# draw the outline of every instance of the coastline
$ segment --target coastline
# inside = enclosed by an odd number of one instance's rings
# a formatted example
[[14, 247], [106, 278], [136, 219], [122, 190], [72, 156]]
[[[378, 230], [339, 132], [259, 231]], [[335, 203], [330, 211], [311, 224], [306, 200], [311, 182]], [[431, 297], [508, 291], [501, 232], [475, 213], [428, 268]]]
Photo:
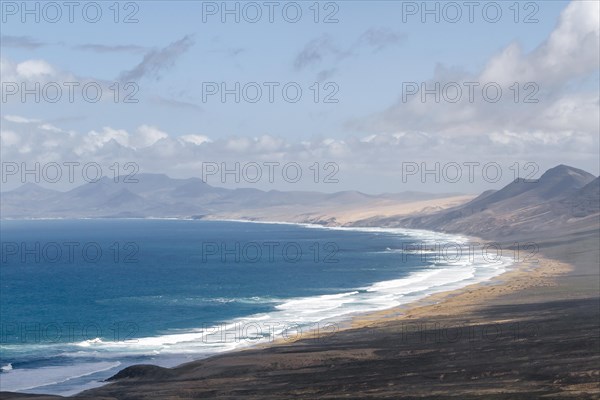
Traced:
[[[473, 283], [466, 282], [452, 283], [453, 286], [461, 285], [457, 288], [447, 289], [437, 289], [433, 286], [427, 290], [434, 290], [434, 292], [425, 294], [398, 306], [391, 305], [383, 309], [364, 311], [351, 311], [336, 317], [312, 321], [301, 327], [301, 333], [293, 337], [284, 337], [283, 332], [273, 331], [273, 337], [264, 341], [257, 342], [240, 340], [240, 343], [232, 343], [229, 349], [204, 356], [184, 363], [200, 361], [224, 354], [233, 354], [237, 352], [252, 350], [296, 342], [313, 338], [318, 338], [356, 327], [356, 320], [366, 320], [376, 315], [383, 314], [397, 310], [411, 309], [422, 303], [427, 303], [430, 299], [464, 289], [473, 285], [484, 284], [506, 272], [500, 272], [500, 274], [489, 277], [480, 278], [481, 282]], [[310, 229], [374, 232], [383, 232], [400, 235], [406, 235], [414, 240], [427, 241], [432, 241], [436, 243], [459, 243], [463, 246], [467, 243], [485, 243], [481, 239], [455, 234], [449, 234], [427, 230], [379, 227], [359, 227], [325, 226], [321, 224], [280, 221], [262, 221], [231, 219], [211, 219], [206, 221], [286, 225], [297, 226]], [[185, 331], [166, 335], [172, 336], [172, 340], [178, 340], [176, 336], [203, 336], [196, 329], [190, 328], [189, 332]], [[257, 315], [248, 315], [234, 320], [222, 322], [227, 325], [233, 325], [242, 321], [253, 319]], [[388, 281], [376, 282], [372, 285], [365, 286], [363, 289], [380, 284], [406, 279], [410, 280], [417, 271], [410, 273], [405, 277]], [[502, 264], [504, 269], [511, 270], [514, 266], [503, 256]], [[144, 337], [137, 340], [150, 341], [164, 337], [164, 335], [159, 337]], [[190, 218], [167, 218], [167, 220], [195, 221]], [[105, 220], [102, 218], [79, 218], [73, 220]], [[331, 327], [333, 332], [322, 332], [324, 326]], [[441, 268], [441, 271], [452, 270], [452, 266]], [[93, 386], [102, 387], [107, 383]], [[293, 298], [287, 301], [293, 301], [299, 299]], [[111, 343], [105, 343], [110, 348]], [[469, 279], [478, 279], [474, 277]]]
[[472, 284], [458, 289], [433, 294], [404, 306], [397, 307], [356, 317], [353, 322], [352, 328], [362, 328], [397, 320], [416, 318], [424, 318], [435, 315], [456, 315], [470, 311], [500, 296], [509, 294], [522, 290], [544, 286], [556, 286], [554, 279], [573, 270], [573, 266], [566, 263], [548, 259], [544, 257], [539, 257], [539, 263], [525, 263], [492, 278], [485, 282]]
[[[512, 262], [505, 271], [481, 282], [469, 283], [462, 287], [429, 294], [408, 303], [376, 311], [354, 314], [343, 320], [338, 326], [338, 330], [334, 334], [342, 331], [356, 329], [370, 329], [384, 324], [417, 318], [426, 318], [439, 315], [456, 315], [475, 308], [487, 302], [500, 296], [531, 288], [556, 286], [555, 279], [574, 270], [573, 265], [544, 257], [538, 254], [534, 260]], [[249, 350], [299, 342], [309, 337], [319, 337], [320, 331], [307, 331], [304, 336], [293, 340], [277, 339], [270, 343], [263, 343], [245, 348], [232, 350], [232, 352]], [[459, 237], [470, 244], [492, 245], [498, 243], [473, 236], [414, 229], [404, 229], [408, 232], [415, 231], [439, 234], [448, 237]], [[220, 220], [225, 221], [270, 224], [284, 224], [331, 229], [344, 229], [345, 227], [329, 227], [317, 224], [276, 221]], [[385, 231], [390, 228], [353, 226], [349, 229], [364, 230]]]
[[[174, 369], [139, 366], [125, 369], [116, 376], [113, 384], [82, 393], [80, 398], [115, 398], [132, 394], [141, 399], [161, 397], [188, 398], [224, 396], [234, 398], [273, 399], [296, 397], [309, 399], [346, 397], [412, 399], [416, 397], [429, 399], [456, 398], [530, 399], [539, 397], [589, 399], [597, 399], [600, 395], [596, 365], [600, 357], [590, 351], [598, 346], [597, 289], [591, 278], [597, 278], [598, 248], [591, 252], [580, 252], [597, 239], [599, 233], [593, 232], [591, 236], [562, 238], [566, 244], [556, 242], [556, 237], [539, 237], [539, 243], [544, 250], [537, 266], [526, 263], [496, 278], [493, 284], [481, 284], [435, 295], [409, 306], [363, 315], [354, 319], [353, 324], [326, 338], [306, 338], [292, 342], [278, 342], [258, 348], [250, 348], [184, 364]], [[572, 263], [565, 263], [565, 258], [571, 259], [568, 249], [574, 246], [577, 253]], [[581, 275], [592, 286], [584, 287], [578, 280]], [[574, 294], [570, 285], [583, 289]]]
[[[554, 279], [573, 270], [574, 266], [567, 263], [547, 258], [537, 254], [534, 260], [528, 261], [513, 261], [507, 270], [481, 282], [471, 283], [459, 288], [430, 294], [409, 303], [379, 311], [362, 313], [350, 317], [349, 324], [342, 329], [350, 329], [368, 327], [372, 324], [383, 323], [390, 321], [417, 316], [427, 316], [433, 310], [438, 310], [446, 308], [453, 313], [457, 313], [457, 305], [473, 304], [474, 301], [485, 303], [486, 299], [496, 298], [500, 295], [535, 287], [555, 285]], [[216, 219], [210, 221], [238, 222], [268, 224], [281, 224], [328, 229], [347, 229], [365, 231], [389, 231], [396, 228], [351, 226], [353, 227], [335, 226], [326, 226], [318, 224], [281, 221], [266, 221], [235, 219]], [[497, 242], [469, 235], [455, 234], [425, 230], [397, 228], [406, 232], [416, 232], [433, 233], [442, 236], [460, 238], [470, 244], [477, 243], [483, 246], [497, 244]], [[527, 278], [527, 282], [521, 282], [521, 278]]]
[[[441, 319], [452, 321], [446, 326], [455, 328], [467, 324], [473, 324], [472, 317], [488, 307], [511, 298], [520, 302], [519, 293], [546, 288], [555, 288], [558, 284], [558, 278], [572, 273], [576, 267], [565, 262], [543, 256], [538, 256], [539, 262], [535, 264], [530, 262], [516, 263], [512, 269], [494, 277], [487, 281], [429, 295], [414, 302], [378, 311], [353, 316], [351, 320], [332, 335], [321, 340], [308, 338], [304, 335], [296, 340], [290, 341], [277, 340], [270, 343], [264, 343], [231, 351], [204, 359], [190, 362], [168, 370], [183, 371], [205, 365], [237, 364], [241, 360], [249, 357], [255, 361], [256, 357], [269, 359], [279, 352], [294, 350], [294, 354], [301, 353], [308, 348], [317, 348], [336, 359], [332, 352], [335, 344], [349, 336], [370, 342], [375, 340], [380, 331], [390, 330], [390, 326], [405, 327], [418, 321], [435, 324]], [[120, 371], [117, 382], [81, 393], [82, 398], [97, 398], [103, 397], [108, 393], [113, 393], [125, 390], [141, 390], [146, 386], [153, 387], [143, 377], [150, 372], [146, 371], [147, 366], [133, 366]], [[526, 319], [522, 318], [507, 318], [499, 314], [485, 322], [502, 326], [507, 323]], [[372, 353], [363, 351], [352, 355], [344, 354], [354, 362], [363, 362], [373, 357]], [[481, 243], [491, 243], [481, 239], [459, 235], [471, 241], [475, 240]], [[309, 356], [310, 362], [306, 360], [302, 363], [325, 362], [322, 358], [313, 359]], [[271, 223], [264, 221], [244, 221], [242, 222]], [[161, 374], [167, 369], [157, 367]], [[297, 223], [279, 222], [280, 223], [297, 225]], [[21, 397], [3, 397], [8, 399]]]

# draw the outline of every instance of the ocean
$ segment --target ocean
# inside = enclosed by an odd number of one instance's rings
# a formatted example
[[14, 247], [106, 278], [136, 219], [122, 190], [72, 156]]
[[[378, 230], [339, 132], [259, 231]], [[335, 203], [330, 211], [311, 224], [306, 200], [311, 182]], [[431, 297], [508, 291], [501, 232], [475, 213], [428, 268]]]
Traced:
[[188, 220], [83, 219], [79, 220], [3, 220], [0, 225], [1, 242], [0, 287], [0, 390], [68, 395], [96, 386], [128, 365], [150, 363], [167, 367], [252, 345], [305, 338], [325, 340], [341, 328], [352, 316], [407, 304], [433, 293], [450, 290], [486, 280], [503, 272], [511, 265], [506, 257], [484, 257], [476, 252], [467, 252], [469, 245], [465, 237], [425, 231], [376, 228], [331, 228], [299, 224]]

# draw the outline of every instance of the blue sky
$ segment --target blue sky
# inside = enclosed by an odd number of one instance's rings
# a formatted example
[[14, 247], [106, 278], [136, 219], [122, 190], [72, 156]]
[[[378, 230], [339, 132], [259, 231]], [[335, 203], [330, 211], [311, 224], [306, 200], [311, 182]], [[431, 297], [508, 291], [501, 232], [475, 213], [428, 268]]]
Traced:
[[[563, 162], [598, 173], [597, 166], [598, 129], [592, 113], [598, 101], [598, 63], [596, 2], [582, 1], [575, 5], [564, 1], [516, 2], [498, 2], [503, 14], [496, 23], [487, 22], [482, 10], [492, 2], [478, 2], [470, 23], [467, 8], [458, 3], [463, 14], [458, 22], [436, 21], [430, 14], [424, 23], [419, 15], [402, 15], [413, 6], [422, 7], [423, 2], [363, 1], [319, 2], [320, 20], [333, 10], [338, 23], [314, 23], [314, 2], [297, 2], [303, 14], [297, 24], [285, 21], [281, 9], [290, 2], [276, 2], [273, 24], [268, 21], [268, 8], [257, 1], [264, 15], [257, 23], [221, 19], [221, 14], [203, 16], [203, 10], [224, 6], [222, 2], [180, 1], [120, 2], [119, 20], [133, 10], [138, 23], [114, 23], [113, 2], [99, 2], [103, 13], [98, 23], [88, 23], [76, 8], [73, 23], [68, 22], [65, 8], [58, 23], [35, 22], [30, 14], [25, 24], [3, 1], [2, 46], [3, 82], [99, 82], [106, 97], [91, 105], [76, 91], [75, 102], [19, 101], [16, 95], [2, 102], [3, 158], [107, 160], [116, 157], [138, 160], [146, 172], [163, 171], [175, 176], [198, 176], [197, 164], [203, 159], [236, 161], [273, 160], [333, 161], [340, 165], [346, 179], [334, 189], [358, 189], [370, 192], [388, 191], [386, 178], [397, 173], [396, 159], [419, 162], [496, 161], [509, 167], [514, 162], [536, 162], [543, 169]], [[474, 104], [401, 103], [403, 82], [465, 82], [498, 82], [504, 89], [502, 102], [490, 104], [477, 97]], [[264, 92], [259, 102], [234, 101], [231, 94], [223, 104], [218, 95], [202, 97], [208, 81], [231, 86], [257, 82]], [[512, 82], [537, 84], [539, 103], [534, 105], [507, 101]], [[110, 84], [136, 84], [138, 104], [111, 101]], [[399, 189], [477, 192], [489, 183], [427, 187], [416, 183]], [[302, 89], [302, 98], [296, 103], [286, 102], [278, 88], [291, 82]], [[572, 110], [554, 123], [528, 116], [557, 116], [557, 110]], [[277, 82], [274, 101], [269, 103], [264, 82]], [[323, 103], [323, 96], [335, 88], [337, 103]], [[62, 152], [38, 143], [59, 142]], [[428, 7], [445, 7], [443, 2], [427, 2]], [[320, 96], [316, 104], [313, 97], [316, 81]], [[538, 22], [524, 23], [528, 14]], [[515, 23], [515, 9], [520, 11]], [[302, 188], [332, 190], [307, 186]]]

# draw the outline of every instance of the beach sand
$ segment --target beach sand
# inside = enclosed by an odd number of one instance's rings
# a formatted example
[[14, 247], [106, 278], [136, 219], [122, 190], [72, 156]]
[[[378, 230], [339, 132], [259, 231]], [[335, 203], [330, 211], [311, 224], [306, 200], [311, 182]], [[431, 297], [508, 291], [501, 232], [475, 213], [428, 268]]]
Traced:
[[[121, 371], [114, 383], [71, 397], [77, 399], [199, 399], [203, 398], [288, 399], [388, 398], [393, 399], [520, 399], [547, 398], [600, 399], [600, 305], [598, 295], [600, 289], [599, 258], [600, 236], [597, 229], [565, 235], [547, 235], [520, 240], [535, 242], [541, 249], [536, 261], [518, 262], [512, 270], [488, 282], [430, 296], [410, 305], [356, 317], [348, 327], [333, 334], [316, 335], [289, 343], [279, 342], [267, 347], [247, 349], [189, 363], [170, 369], [148, 366], [134, 366]], [[1, 399], [35, 398], [56, 399], [52, 396], [41, 397], [14, 395], [3, 393]]]
[[352, 202], [347, 203], [323, 204], [304, 206], [300, 205], [288, 206], [273, 206], [266, 208], [224, 213], [214, 213], [205, 219], [220, 220], [229, 220], [284, 221], [292, 223], [315, 223], [338, 226], [374, 217], [384, 218], [393, 216], [398, 217], [443, 210], [466, 202], [473, 199], [475, 195], [455, 195], [457, 196], [444, 197], [422, 200], [407, 200], [401, 201], [393, 199], [374, 199], [366, 203], [357, 204]]

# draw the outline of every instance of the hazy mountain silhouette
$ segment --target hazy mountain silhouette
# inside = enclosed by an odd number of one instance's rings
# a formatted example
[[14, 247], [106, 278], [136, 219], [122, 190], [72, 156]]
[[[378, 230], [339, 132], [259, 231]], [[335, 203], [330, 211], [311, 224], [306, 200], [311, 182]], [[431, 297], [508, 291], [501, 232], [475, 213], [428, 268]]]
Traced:
[[342, 205], [349, 207], [365, 207], [379, 199], [394, 199], [408, 201], [449, 196], [445, 194], [431, 194], [412, 192], [374, 196], [355, 191], [345, 191], [330, 194], [306, 191], [266, 191], [250, 188], [229, 189], [212, 186], [197, 178], [175, 179], [163, 174], [140, 174], [130, 179], [124, 177], [112, 178], [104, 177], [94, 182], [87, 183], [65, 192], [48, 189], [32, 183], [28, 183], [14, 190], [0, 193], [2, 218], [37, 218], [124, 217], [167, 217], [184, 218], [236, 212], [243, 210], [251, 217], [254, 210], [262, 210], [272, 207], [287, 207], [298, 210], [298, 214], [305, 212], [307, 207], [312, 210], [330, 208]]

